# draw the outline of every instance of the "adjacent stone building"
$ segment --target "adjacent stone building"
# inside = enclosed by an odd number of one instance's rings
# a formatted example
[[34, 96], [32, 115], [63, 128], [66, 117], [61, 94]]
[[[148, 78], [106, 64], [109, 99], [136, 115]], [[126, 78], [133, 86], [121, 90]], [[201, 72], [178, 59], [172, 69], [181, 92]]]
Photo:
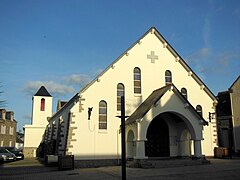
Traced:
[[24, 145], [24, 134], [20, 132], [17, 132], [16, 135], [16, 143], [15, 147], [18, 149], [22, 150]]
[[4, 109], [0, 109], [0, 147], [6, 147], [6, 146], [10, 147], [14, 147], [16, 143], [16, 134], [17, 122], [14, 118], [14, 112], [12, 111], [7, 111]]
[[231, 149], [235, 152], [240, 152], [240, 75], [227, 91], [219, 92], [217, 98], [218, 98], [217, 113], [218, 138], [219, 146], [222, 147], [226, 147]]

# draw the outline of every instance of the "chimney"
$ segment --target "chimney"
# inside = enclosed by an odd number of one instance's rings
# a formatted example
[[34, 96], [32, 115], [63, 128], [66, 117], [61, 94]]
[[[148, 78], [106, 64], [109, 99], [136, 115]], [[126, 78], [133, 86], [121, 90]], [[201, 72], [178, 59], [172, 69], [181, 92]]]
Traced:
[[6, 118], [6, 110], [4, 109], [0, 109], [0, 119], [1, 119], [5, 120]]

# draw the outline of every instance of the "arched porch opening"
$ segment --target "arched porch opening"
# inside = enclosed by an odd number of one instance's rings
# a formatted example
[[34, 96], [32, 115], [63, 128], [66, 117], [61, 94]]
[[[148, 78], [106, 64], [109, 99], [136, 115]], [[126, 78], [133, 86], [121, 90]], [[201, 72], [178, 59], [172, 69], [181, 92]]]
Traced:
[[126, 146], [127, 152], [127, 159], [133, 159], [136, 154], [136, 144], [134, 138], [134, 132], [131, 130], [129, 130], [127, 136], [127, 148]]
[[193, 127], [188, 119], [179, 113], [175, 112], [169, 112], [165, 112], [158, 115], [152, 120], [148, 126], [146, 134], [145, 151], [145, 155], [148, 157], [169, 157], [186, 156], [190, 156], [193, 154], [192, 145], [192, 137], [194, 140], [196, 133]]
[[150, 124], [147, 131], [147, 140], [145, 144], [145, 152], [146, 156], [151, 157], [166, 157], [170, 155], [169, 146], [169, 129], [167, 124], [164, 119], [161, 118], [161, 116], [159, 116], [155, 118], [154, 119]]

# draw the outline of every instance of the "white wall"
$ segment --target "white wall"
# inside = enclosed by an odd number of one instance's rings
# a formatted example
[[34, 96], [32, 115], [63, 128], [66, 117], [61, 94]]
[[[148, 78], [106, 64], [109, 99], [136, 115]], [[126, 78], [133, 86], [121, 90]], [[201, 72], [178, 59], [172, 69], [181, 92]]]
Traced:
[[24, 143], [24, 147], [38, 147], [42, 139], [42, 137], [45, 131], [45, 126], [37, 126], [29, 125], [25, 125], [25, 133], [24, 138], [25, 136]]
[[[38, 96], [33, 96], [33, 104], [32, 121], [32, 125], [36, 125], [36, 126], [40, 125], [46, 126], [48, 124], [47, 117], [51, 117], [52, 115], [52, 97]], [[40, 111], [41, 101], [42, 98], [46, 99], [45, 100], [45, 111]]]

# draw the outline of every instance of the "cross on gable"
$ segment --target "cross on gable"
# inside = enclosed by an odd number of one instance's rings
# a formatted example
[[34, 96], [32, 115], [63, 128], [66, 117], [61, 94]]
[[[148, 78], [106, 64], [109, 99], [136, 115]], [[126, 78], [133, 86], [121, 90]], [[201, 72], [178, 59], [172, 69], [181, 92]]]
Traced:
[[147, 55], [147, 58], [150, 59], [151, 59], [151, 63], [155, 63], [155, 60], [158, 60], [158, 56], [154, 54], [156, 53], [153, 51], [151, 51], [150, 54]]

